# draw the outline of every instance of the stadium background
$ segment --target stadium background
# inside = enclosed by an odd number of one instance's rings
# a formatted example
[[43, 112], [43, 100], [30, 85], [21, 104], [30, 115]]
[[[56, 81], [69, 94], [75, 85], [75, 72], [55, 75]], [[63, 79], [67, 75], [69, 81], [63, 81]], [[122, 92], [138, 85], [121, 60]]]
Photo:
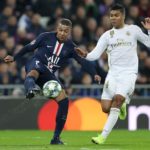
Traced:
[[[12, 55], [16, 53], [26, 44], [30, 42], [40, 34], [43, 32], [55, 30], [55, 25], [59, 19], [63, 17], [71, 19], [73, 23], [73, 28], [72, 37], [74, 42], [84, 49], [92, 50], [100, 36], [107, 30], [111, 28], [108, 12], [110, 6], [115, 2], [123, 3], [126, 8], [127, 15], [126, 20], [126, 24], [136, 24], [141, 27], [140, 21], [145, 17], [150, 16], [150, 4], [149, 0], [102, 0], [104, 1], [96, 0], [35, 0], [1, 0], [0, 5], [0, 85], [0, 129], [32, 129], [53, 130], [55, 123], [54, 118], [57, 106], [53, 101], [49, 101], [42, 98], [38, 98], [32, 101], [28, 101], [24, 99], [24, 90], [21, 85], [23, 84], [25, 76], [24, 65], [32, 54], [27, 55], [18, 61], [7, 65], [1, 60], [8, 54]], [[65, 128], [67, 130], [98, 130], [102, 128], [107, 117], [107, 114], [102, 113], [99, 100], [102, 86], [95, 85], [92, 77], [85, 70], [83, 71], [80, 66], [75, 61], [71, 60], [70, 63], [66, 65], [56, 74], [65, 86], [67, 92], [70, 97], [70, 107], [68, 119]], [[131, 130], [135, 130], [138, 128], [142, 128], [150, 129], [150, 98], [149, 100], [150, 92], [150, 53], [149, 49], [139, 43], [138, 47], [139, 63], [139, 71], [136, 88], [132, 102], [128, 109], [128, 116], [125, 122], [118, 122], [116, 128], [123, 128]], [[98, 73], [102, 78], [101, 84], [103, 84], [108, 69], [106, 53], [104, 53], [99, 60], [93, 62], [97, 69]]]

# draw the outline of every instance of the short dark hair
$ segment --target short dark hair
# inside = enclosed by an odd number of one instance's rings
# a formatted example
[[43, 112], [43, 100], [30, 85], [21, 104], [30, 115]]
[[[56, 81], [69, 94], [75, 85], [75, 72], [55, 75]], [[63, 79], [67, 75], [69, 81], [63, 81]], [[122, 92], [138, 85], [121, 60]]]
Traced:
[[112, 10], [119, 10], [121, 13], [125, 14], [125, 7], [122, 5], [118, 3], [116, 4], [115, 4], [110, 8], [110, 12]]
[[63, 25], [68, 26], [72, 28], [72, 24], [71, 20], [65, 18], [61, 18], [63, 19], [60, 19], [59, 23]]

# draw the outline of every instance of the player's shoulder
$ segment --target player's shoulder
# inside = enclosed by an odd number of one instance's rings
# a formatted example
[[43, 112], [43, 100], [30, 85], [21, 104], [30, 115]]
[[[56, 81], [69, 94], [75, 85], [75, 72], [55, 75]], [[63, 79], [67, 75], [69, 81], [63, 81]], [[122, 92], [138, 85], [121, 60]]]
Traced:
[[41, 37], [46, 37], [55, 36], [56, 33], [54, 32], [44, 32], [39, 35]]
[[70, 39], [65, 43], [70, 47], [73, 47], [71, 48], [78, 46]]
[[132, 24], [130, 25], [126, 25], [126, 28], [133, 30], [132, 31], [140, 29], [140, 27], [136, 25]]
[[114, 33], [114, 30], [112, 29], [108, 29], [110, 30], [105, 31], [101, 36], [100, 38], [104, 38], [105, 39], [109, 38], [112, 33]]

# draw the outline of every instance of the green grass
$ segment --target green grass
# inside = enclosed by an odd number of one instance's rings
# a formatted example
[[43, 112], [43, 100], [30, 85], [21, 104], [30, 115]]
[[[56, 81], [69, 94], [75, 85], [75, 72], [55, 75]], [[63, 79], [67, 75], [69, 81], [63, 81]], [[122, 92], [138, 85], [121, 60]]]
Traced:
[[91, 137], [97, 135], [98, 132], [94, 132], [70, 131], [64, 131], [62, 135], [62, 137], [63, 141], [67, 143], [67, 145], [60, 146], [56, 145], [57, 146], [49, 145], [50, 138], [52, 137], [52, 132], [48, 131], [44, 131], [24, 130], [23, 131], [17, 130], [19, 131], [13, 130], [14, 131], [8, 130], [3, 130], [5, 131], [0, 131], [0, 150], [120, 150], [124, 149], [129, 150], [150, 150], [150, 132], [147, 130], [132, 131], [122, 130], [115, 130], [113, 131], [104, 145], [96, 145], [92, 143], [91, 142]]

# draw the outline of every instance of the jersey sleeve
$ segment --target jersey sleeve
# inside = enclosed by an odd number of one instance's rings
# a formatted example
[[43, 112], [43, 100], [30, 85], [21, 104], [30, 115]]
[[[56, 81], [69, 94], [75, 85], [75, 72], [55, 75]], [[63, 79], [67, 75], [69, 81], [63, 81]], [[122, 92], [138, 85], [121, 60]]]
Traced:
[[145, 45], [145, 46], [150, 47], [150, 31], [148, 31], [148, 35], [142, 32], [144, 31], [140, 30], [142, 29], [138, 27], [139, 26], [134, 25], [135, 29], [134, 31], [136, 35], [137, 40]]
[[83, 58], [82, 58], [79, 56], [78, 55], [75, 51], [74, 49], [73, 52], [72, 57], [82, 66], [83, 70], [90, 74], [92, 76], [96, 75], [97, 73], [96, 68], [93, 62], [91, 62]]
[[86, 59], [90, 61], [97, 60], [107, 48], [108, 44], [107, 35], [106, 31], [100, 38], [97, 43], [96, 47], [89, 53], [88, 54], [86, 58]]
[[23, 47], [14, 57], [14, 60], [17, 60], [18, 59], [27, 53], [30, 52], [34, 51], [36, 48], [40, 47], [42, 41], [45, 36], [45, 33], [40, 34], [35, 40], [34, 40], [28, 44]]

